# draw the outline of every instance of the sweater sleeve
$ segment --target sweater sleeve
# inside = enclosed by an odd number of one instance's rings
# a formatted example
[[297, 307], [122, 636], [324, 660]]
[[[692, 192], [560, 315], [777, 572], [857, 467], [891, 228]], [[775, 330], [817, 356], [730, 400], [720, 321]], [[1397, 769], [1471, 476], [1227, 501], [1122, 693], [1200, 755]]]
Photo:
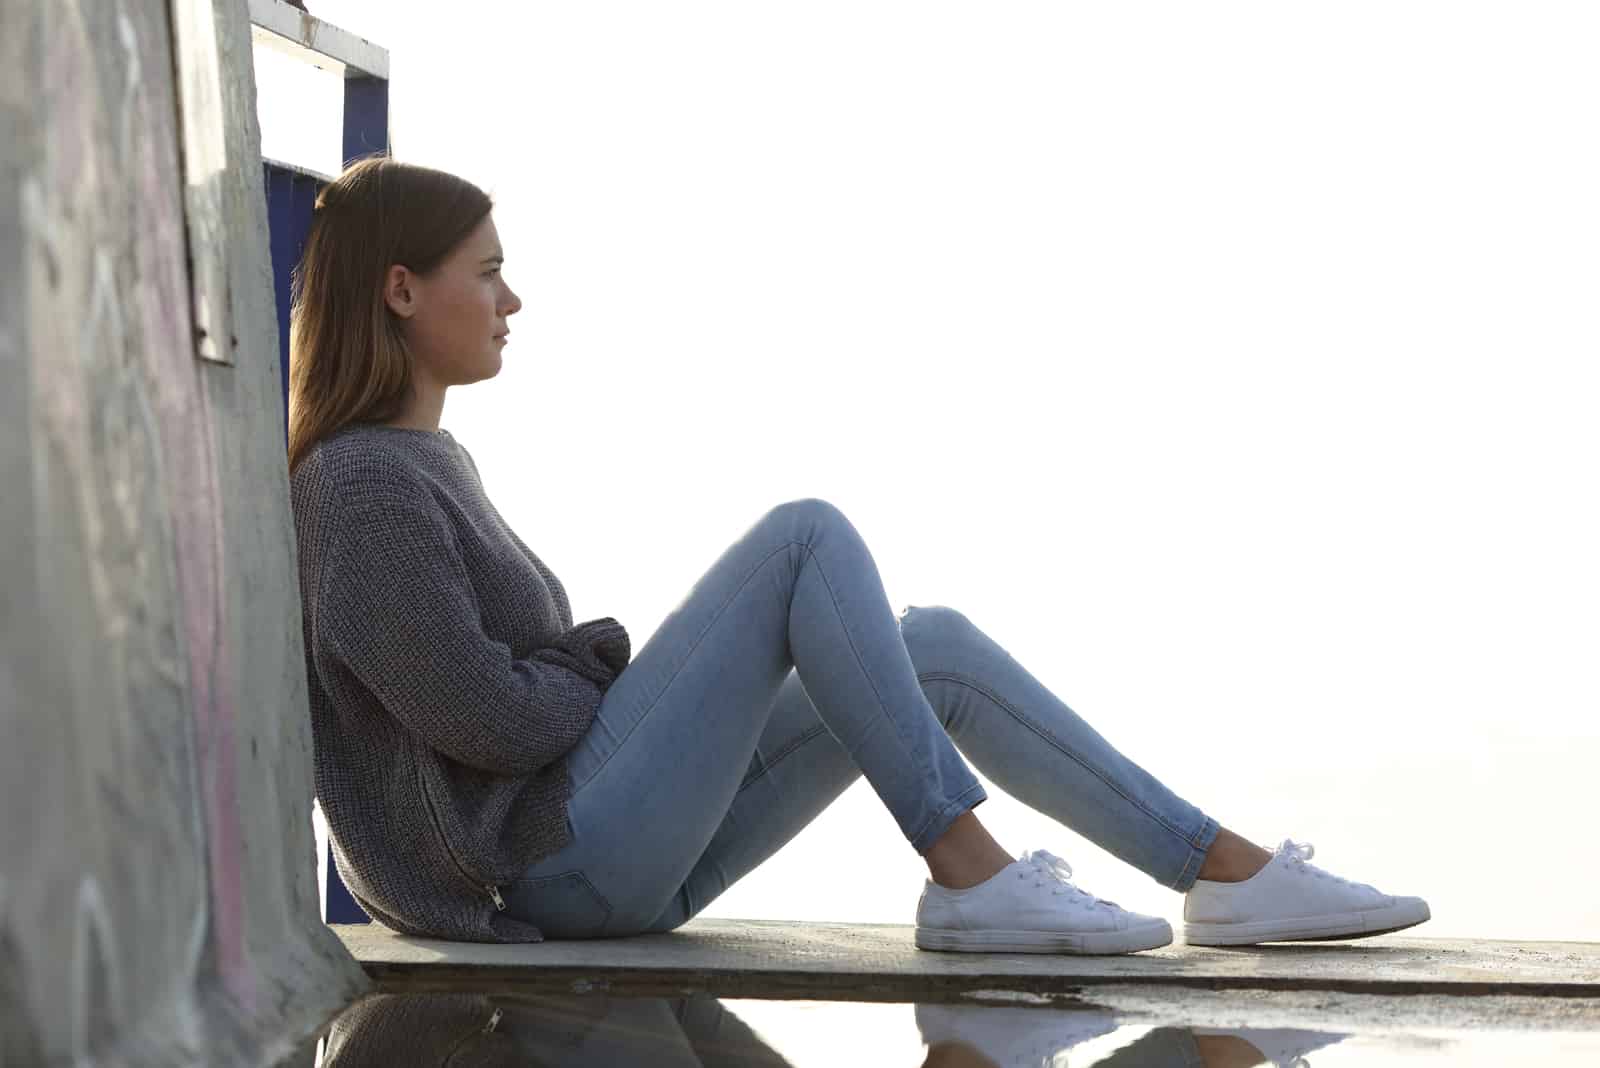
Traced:
[[325, 655], [348, 670], [402, 724], [425, 743], [458, 762], [498, 775], [531, 775], [566, 753], [589, 728], [603, 695], [603, 685], [577, 670], [569, 652], [536, 649], [528, 659], [514, 659], [508, 646], [486, 635], [468, 572], [445, 515], [420, 503], [387, 499], [342, 509], [322, 574], [312, 624], [315, 643]]

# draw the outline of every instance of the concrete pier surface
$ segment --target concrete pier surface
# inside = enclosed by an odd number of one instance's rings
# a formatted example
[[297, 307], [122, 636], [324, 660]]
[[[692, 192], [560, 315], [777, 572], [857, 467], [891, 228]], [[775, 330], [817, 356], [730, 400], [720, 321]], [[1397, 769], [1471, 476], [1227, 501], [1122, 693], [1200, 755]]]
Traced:
[[377, 925], [336, 926], [335, 931], [381, 989], [395, 991], [468, 991], [666, 996], [702, 993], [737, 998], [1077, 1005], [1111, 1009], [1134, 1016], [1285, 1026], [1408, 1027], [1600, 1029], [1600, 943], [1432, 939], [1390, 935], [1340, 942], [1286, 943], [1230, 948], [1188, 946], [1179, 941], [1161, 949], [1114, 956], [938, 953], [915, 948], [911, 926], [742, 920], [696, 920], [669, 934], [518, 945], [457, 943], [402, 937]]

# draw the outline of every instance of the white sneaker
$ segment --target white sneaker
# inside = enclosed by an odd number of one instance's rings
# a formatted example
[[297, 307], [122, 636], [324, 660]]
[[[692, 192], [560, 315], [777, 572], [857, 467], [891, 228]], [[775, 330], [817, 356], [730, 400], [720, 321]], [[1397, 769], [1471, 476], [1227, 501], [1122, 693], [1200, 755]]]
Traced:
[[1348, 881], [1307, 862], [1314, 853], [1312, 844], [1283, 840], [1265, 867], [1243, 882], [1197, 880], [1186, 896], [1184, 911], [1184, 941], [1196, 945], [1244, 945], [1275, 941], [1310, 941], [1357, 938], [1389, 933], [1414, 926], [1432, 918], [1428, 905], [1421, 897], [1396, 897], [1382, 893], [1368, 884]]
[[1268, 1061], [1279, 1068], [1293, 1068], [1298, 1064], [1309, 1065], [1308, 1061], [1301, 1060], [1305, 1054], [1337, 1043], [1350, 1036], [1346, 1033], [1293, 1029], [1267, 1029], [1190, 1027], [1191, 1034], [1203, 1036], [1223, 1035], [1236, 1037], [1250, 1043]]
[[1115, 954], [1157, 948], [1173, 941], [1171, 925], [1163, 918], [1128, 912], [1071, 884], [1071, 868], [1063, 859], [1043, 850], [1027, 852], [987, 881], [959, 891], [927, 881], [917, 908], [914, 942], [921, 949], [948, 951]]
[[1119, 1025], [1114, 1014], [1100, 1010], [920, 1003], [915, 1006], [915, 1020], [923, 1042], [929, 1046], [952, 1041], [970, 1046], [1001, 1068], [1045, 1068], [1062, 1065], [1058, 1054], [1078, 1044], [1115, 1031]]

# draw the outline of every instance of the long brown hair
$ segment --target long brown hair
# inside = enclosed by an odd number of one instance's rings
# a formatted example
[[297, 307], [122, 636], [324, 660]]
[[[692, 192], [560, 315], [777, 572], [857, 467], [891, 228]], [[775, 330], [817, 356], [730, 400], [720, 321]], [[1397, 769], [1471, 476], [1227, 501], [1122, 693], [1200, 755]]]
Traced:
[[350, 422], [385, 422], [399, 416], [410, 403], [413, 365], [398, 319], [388, 308], [383, 293], [388, 267], [397, 263], [426, 276], [491, 212], [492, 200], [478, 186], [445, 172], [375, 156], [353, 163], [318, 195], [303, 254], [292, 280], [288, 422], [288, 466], [291, 473], [313, 445]]

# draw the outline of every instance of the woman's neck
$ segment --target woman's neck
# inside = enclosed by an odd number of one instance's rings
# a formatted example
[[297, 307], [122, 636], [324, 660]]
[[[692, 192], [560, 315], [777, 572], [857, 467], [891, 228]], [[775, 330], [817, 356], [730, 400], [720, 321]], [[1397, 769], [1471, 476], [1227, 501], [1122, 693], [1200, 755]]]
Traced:
[[444, 402], [444, 393], [442, 389], [435, 392], [430, 389], [418, 389], [414, 387], [415, 393], [411, 403], [403, 413], [383, 424], [397, 428], [434, 431], [438, 430]]

